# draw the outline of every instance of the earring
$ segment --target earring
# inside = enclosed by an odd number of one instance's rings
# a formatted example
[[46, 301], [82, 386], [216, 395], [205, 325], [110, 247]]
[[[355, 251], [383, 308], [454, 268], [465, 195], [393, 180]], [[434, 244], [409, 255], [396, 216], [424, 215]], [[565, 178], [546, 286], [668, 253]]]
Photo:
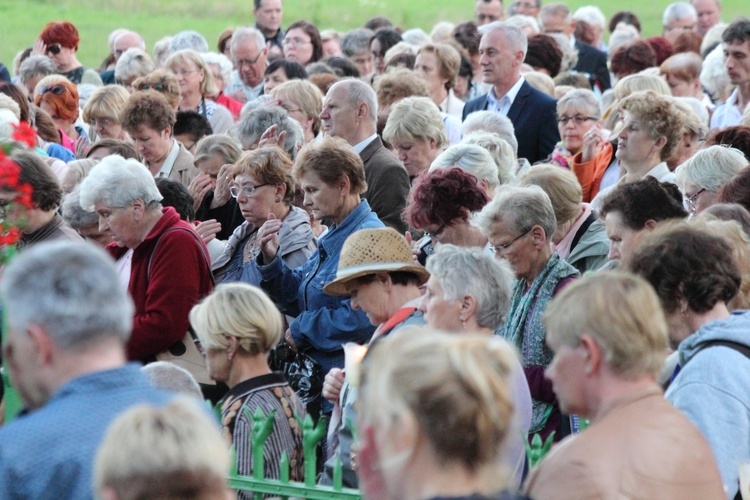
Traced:
[[275, 197], [275, 202], [278, 203], [281, 201], [281, 198], [278, 196]]

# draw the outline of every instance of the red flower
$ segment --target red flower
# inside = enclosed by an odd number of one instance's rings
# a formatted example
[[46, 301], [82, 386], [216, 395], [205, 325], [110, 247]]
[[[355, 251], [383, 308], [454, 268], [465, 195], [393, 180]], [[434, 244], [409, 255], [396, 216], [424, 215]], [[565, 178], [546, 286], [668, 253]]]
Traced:
[[19, 228], [12, 227], [0, 235], [0, 246], [15, 245], [21, 236], [21, 232]]
[[24, 121], [22, 121], [18, 124], [13, 124], [14, 131], [12, 135], [12, 138], [17, 141], [26, 143], [30, 148], [34, 148], [36, 145], [36, 133], [34, 129], [27, 123]]

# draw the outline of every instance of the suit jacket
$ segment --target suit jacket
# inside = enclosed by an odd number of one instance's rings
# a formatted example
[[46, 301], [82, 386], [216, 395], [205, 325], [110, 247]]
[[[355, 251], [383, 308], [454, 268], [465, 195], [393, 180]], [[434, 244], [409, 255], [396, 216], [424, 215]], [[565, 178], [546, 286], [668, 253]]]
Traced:
[[605, 53], [588, 44], [583, 43], [576, 39], [575, 42], [575, 47], [578, 51], [578, 61], [576, 65], [573, 69], [578, 72], [588, 74], [596, 77], [600, 83], [602, 92], [611, 88], [610, 74], [607, 65], [607, 58]]
[[[514, 130], [518, 143], [518, 158], [525, 158], [532, 164], [546, 159], [551, 153], [560, 137], [556, 119], [556, 101], [533, 87], [525, 80], [508, 112], [507, 116], [514, 125]], [[488, 105], [487, 94], [466, 103], [463, 114], [464, 121], [470, 113], [487, 109]]]
[[381, 140], [378, 136], [360, 154], [364, 164], [367, 189], [363, 196], [368, 202], [371, 208], [385, 225], [394, 228], [402, 235], [408, 228], [401, 215], [405, 207], [410, 187], [408, 173], [398, 159], [388, 150], [384, 146]]

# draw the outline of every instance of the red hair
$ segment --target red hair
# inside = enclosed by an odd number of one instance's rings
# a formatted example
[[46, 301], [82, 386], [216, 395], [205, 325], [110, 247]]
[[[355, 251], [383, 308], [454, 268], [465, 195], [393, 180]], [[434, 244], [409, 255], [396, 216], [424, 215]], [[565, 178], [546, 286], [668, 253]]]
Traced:
[[72, 23], [65, 21], [61, 22], [51, 22], [46, 25], [41, 34], [40, 37], [47, 46], [58, 44], [64, 47], [77, 50], [80, 39], [78, 31]]
[[48, 86], [50, 88], [61, 86], [66, 89], [58, 95], [51, 91], [36, 94], [34, 102], [36, 106], [40, 106], [41, 102], [46, 102], [60, 118], [66, 119], [74, 121], [78, 118], [79, 112], [79, 98], [76, 85], [68, 81], [61, 81]]
[[415, 181], [410, 192], [409, 201], [403, 215], [410, 226], [420, 229], [428, 225], [449, 225], [458, 220], [467, 221], [470, 213], [480, 210], [489, 202], [489, 198], [485, 192], [479, 185], [476, 177], [457, 167], [441, 168], [423, 172]]

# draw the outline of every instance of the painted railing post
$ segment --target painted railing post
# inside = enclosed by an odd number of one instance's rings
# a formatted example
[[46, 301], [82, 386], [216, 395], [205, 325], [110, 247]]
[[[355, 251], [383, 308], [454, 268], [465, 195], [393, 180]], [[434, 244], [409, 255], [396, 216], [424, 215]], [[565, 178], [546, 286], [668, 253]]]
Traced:
[[[6, 359], [3, 371], [2, 381], [3, 385], [4, 393], [5, 410], [4, 419], [5, 423], [12, 421], [21, 410], [23, 405], [20, 397], [17, 391], [13, 385], [9, 366]], [[1, 335], [2, 347], [7, 341], [7, 337], [9, 330], [5, 304], [0, 311], [2, 318], [1, 326], [2, 330]], [[5, 248], [3, 259], [6, 266], [9, 263], [15, 254], [16, 250], [16, 246], [10, 245]]]
[[317, 444], [321, 439], [325, 437], [326, 429], [326, 418], [321, 416], [315, 425], [312, 418], [309, 414], [304, 418], [303, 429], [303, 444], [304, 466], [305, 475], [304, 482], [306, 486], [314, 486], [317, 474]]
[[526, 441], [525, 443], [528, 463], [530, 469], [537, 465], [552, 447], [555, 432], [552, 432], [543, 443], [540, 434], [534, 434], [530, 444]]

